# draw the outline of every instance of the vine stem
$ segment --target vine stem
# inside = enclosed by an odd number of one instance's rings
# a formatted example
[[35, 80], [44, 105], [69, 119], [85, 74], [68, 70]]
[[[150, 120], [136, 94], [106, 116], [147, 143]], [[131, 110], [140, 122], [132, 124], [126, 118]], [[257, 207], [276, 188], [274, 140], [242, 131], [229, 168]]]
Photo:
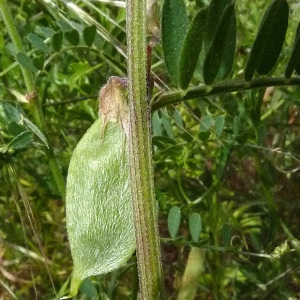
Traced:
[[[47, 130], [47, 128], [43, 113], [40, 103], [38, 95], [36, 95], [35, 86], [32, 74], [29, 70], [20, 65], [21, 70], [24, 80], [27, 91], [27, 95], [30, 96], [30, 108], [32, 112], [35, 123], [41, 128], [48, 142], [49, 147], [45, 151], [48, 159], [49, 165], [58, 189], [62, 197], [65, 198], [65, 181], [54, 155], [53, 150], [50, 145]], [[25, 52], [19, 35], [17, 31], [11, 15], [8, 8], [6, 0], [0, 0], [0, 13], [6, 26], [9, 35], [18, 53], [19, 52]]]
[[155, 198], [152, 157], [150, 112], [147, 100], [146, 77], [146, 0], [126, 0], [126, 25], [127, 37], [128, 69], [129, 108], [130, 116], [129, 148], [130, 162], [130, 175], [136, 238], [140, 292], [142, 300], [164, 299], [163, 276], [160, 251], [160, 243], [157, 222], [157, 208]]
[[234, 92], [253, 89], [260, 88], [264, 88], [272, 86], [300, 86], [300, 78], [293, 78], [273, 77], [275, 78], [267, 77], [263, 77], [261, 78], [256, 78], [250, 81], [238, 80], [235, 79], [219, 82], [211, 86], [203, 85], [192, 87], [186, 90], [174, 90], [165, 92], [161, 92], [154, 96], [151, 102], [151, 110], [152, 112], [158, 109], [166, 106], [172, 104], [179, 102], [211, 95], [219, 94], [223, 93]]

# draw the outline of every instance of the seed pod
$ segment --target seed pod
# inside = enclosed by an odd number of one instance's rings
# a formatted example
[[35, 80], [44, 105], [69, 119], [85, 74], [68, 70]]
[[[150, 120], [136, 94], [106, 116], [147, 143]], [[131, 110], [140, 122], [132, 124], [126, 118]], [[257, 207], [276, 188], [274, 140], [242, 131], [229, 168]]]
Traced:
[[126, 126], [128, 126], [127, 107], [124, 85], [124, 80], [116, 77], [111, 77], [100, 93], [100, 104], [101, 116], [87, 131], [74, 150], [69, 167], [67, 181], [66, 210], [66, 218], [69, 242], [74, 265], [69, 297], [76, 295], [81, 282], [86, 278], [93, 275], [104, 274], [118, 268], [126, 263], [135, 250], [135, 242], [129, 176]]

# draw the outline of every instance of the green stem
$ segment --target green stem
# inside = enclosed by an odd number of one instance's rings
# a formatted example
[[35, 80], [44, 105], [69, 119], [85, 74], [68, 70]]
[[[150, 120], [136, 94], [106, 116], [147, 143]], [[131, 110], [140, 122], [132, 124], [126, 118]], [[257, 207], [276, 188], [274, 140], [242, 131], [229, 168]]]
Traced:
[[[17, 31], [11, 15], [8, 8], [6, 1], [7, 0], [0, 0], [0, 11], [7, 30], [12, 41], [18, 53], [19, 52], [24, 52], [22, 42]], [[28, 92], [33, 92], [34, 90], [34, 86], [32, 78], [30, 71], [22, 67], [21, 66], [21, 70], [24, 80], [25, 84], [28, 90]]]
[[164, 299], [163, 280], [161, 261], [159, 235], [157, 223], [157, 208], [155, 198], [151, 141], [150, 128], [150, 113], [147, 101], [146, 86], [146, 0], [126, 0], [128, 60], [128, 81], [129, 97], [130, 127], [129, 142], [131, 187], [132, 193], [137, 249], [137, 256], [141, 297], [142, 300]]
[[[24, 52], [23, 45], [12, 18], [7, 5], [6, 0], [0, 0], [0, 11], [9, 35], [18, 53], [19, 52]], [[46, 154], [48, 158], [49, 164], [51, 170], [59, 191], [62, 197], [65, 198], [65, 181], [60, 170], [55, 158], [52, 147], [46, 150]], [[50, 146], [47, 130], [46, 124], [43, 113], [38, 96], [33, 96], [31, 102], [30, 100], [30, 105], [35, 123], [41, 128]], [[30, 95], [30, 94], [35, 95], [35, 87], [32, 75], [29, 70], [20, 65], [21, 70], [27, 90], [27, 94]]]
[[165, 106], [178, 102], [211, 95], [231, 92], [235, 92], [244, 90], [248, 90], [258, 88], [265, 88], [271, 86], [289, 86], [300, 85], [300, 78], [264, 78], [256, 78], [249, 82], [241, 80], [229, 80], [220, 82], [215, 84], [211, 86], [202, 85], [191, 88], [185, 91], [181, 90], [175, 90], [168, 92], [162, 92], [154, 96], [151, 102], [151, 110], [154, 111]]
[[204, 271], [205, 267], [205, 251], [207, 250], [195, 247], [191, 247], [184, 274], [182, 280], [180, 289], [176, 300], [194, 300], [196, 295], [198, 286], [199, 278]]

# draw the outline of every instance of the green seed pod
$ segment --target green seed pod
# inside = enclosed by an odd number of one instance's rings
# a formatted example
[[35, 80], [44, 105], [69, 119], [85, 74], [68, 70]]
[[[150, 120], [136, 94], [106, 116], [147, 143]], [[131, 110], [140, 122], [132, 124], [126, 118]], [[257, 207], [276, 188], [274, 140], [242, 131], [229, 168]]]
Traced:
[[100, 108], [101, 116], [88, 130], [75, 148], [70, 162], [67, 179], [66, 216], [68, 235], [74, 266], [69, 297], [76, 295], [81, 282], [86, 278], [93, 275], [104, 274], [118, 268], [126, 263], [135, 250], [135, 243], [129, 175], [127, 143], [127, 131], [128, 121], [127, 106], [124, 85], [124, 80], [116, 77], [111, 77], [100, 93]]

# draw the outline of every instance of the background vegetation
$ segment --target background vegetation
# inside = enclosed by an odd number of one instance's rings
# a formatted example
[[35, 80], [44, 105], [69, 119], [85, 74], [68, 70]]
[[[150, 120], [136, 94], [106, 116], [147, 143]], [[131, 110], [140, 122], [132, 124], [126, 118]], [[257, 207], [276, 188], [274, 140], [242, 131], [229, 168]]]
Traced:
[[[204, 97], [168, 106], [153, 113], [153, 144], [157, 200], [159, 204], [159, 223], [162, 240], [162, 251], [167, 299], [175, 299], [179, 293], [183, 275], [194, 246], [202, 246], [195, 264], [202, 266], [202, 275], [197, 278], [197, 299], [300, 299], [300, 257], [299, 228], [300, 212], [298, 208], [300, 171], [299, 88], [290, 86], [249, 90]], [[9, 1], [8, 6], [22, 41], [23, 55], [18, 55], [5, 26], [1, 22], [0, 39], [0, 187], [0, 272], [0, 294], [2, 299], [53, 299], [66, 295], [72, 267], [65, 226], [65, 210], [62, 192], [49, 166], [52, 151], [65, 179], [70, 158], [77, 142], [97, 117], [97, 92], [111, 75], [126, 77], [126, 47], [124, 2], [63, 1], [39, 0], [29, 4], [24, 1]], [[124, 268], [113, 273], [86, 281], [77, 299], [136, 299], [138, 281], [134, 256]], [[236, 1], [238, 40], [232, 78], [242, 78], [242, 74], [264, 12], [271, 1]], [[299, 16], [299, 8], [295, 4], [291, 10], [288, 31], [282, 51], [272, 76], [282, 76], [291, 52]], [[167, 75], [162, 55], [161, 45], [157, 43], [152, 52], [152, 69], [155, 82], [154, 94], [164, 90], [172, 90], [173, 86]], [[30, 101], [36, 98], [26, 95], [26, 85], [18, 63], [24, 66], [31, 74], [46, 126], [42, 128]], [[186, 1], [190, 18], [210, 1]], [[170, 232], [170, 208], [175, 220], [179, 218], [179, 207], [181, 220], [178, 234]], [[198, 218], [200, 236], [189, 226], [193, 217]], [[197, 85], [202, 76], [198, 67], [191, 83]], [[49, 138], [51, 152], [45, 140], [45, 135]]]

